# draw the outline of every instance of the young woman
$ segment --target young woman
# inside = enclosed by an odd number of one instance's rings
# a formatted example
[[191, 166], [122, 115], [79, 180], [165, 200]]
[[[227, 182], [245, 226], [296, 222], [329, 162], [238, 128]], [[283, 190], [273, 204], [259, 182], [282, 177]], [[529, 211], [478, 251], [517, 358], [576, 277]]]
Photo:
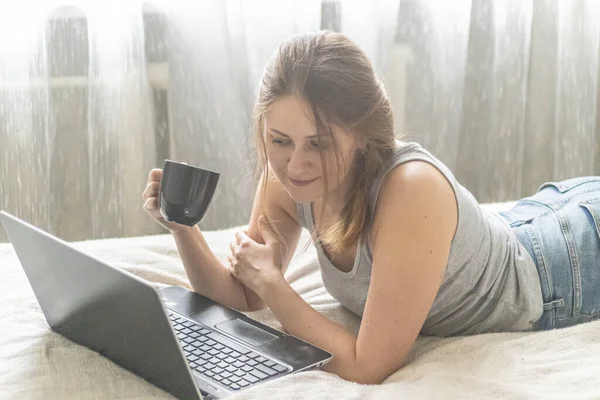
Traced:
[[[418, 334], [444, 336], [506, 331], [530, 331], [564, 327], [600, 318], [600, 177], [582, 177], [542, 185], [535, 195], [521, 200], [509, 212], [495, 213], [484, 211], [444, 164], [415, 142], [402, 142], [396, 138], [390, 102], [367, 57], [352, 41], [340, 34], [327, 31], [297, 36], [283, 42], [265, 67], [255, 108], [256, 139], [262, 173], [247, 230], [236, 233], [227, 265], [220, 263], [207, 245], [198, 226], [192, 228], [165, 222], [156, 207], [161, 170], [152, 170], [144, 196], [146, 212], [173, 234], [193, 290], [238, 310], [249, 311], [269, 307], [287, 332], [332, 352], [335, 358], [323, 369], [358, 383], [379, 383], [402, 366]], [[311, 230], [327, 291], [346, 307], [363, 318], [357, 336], [312, 309], [284, 280], [284, 273], [295, 250], [303, 227]]]

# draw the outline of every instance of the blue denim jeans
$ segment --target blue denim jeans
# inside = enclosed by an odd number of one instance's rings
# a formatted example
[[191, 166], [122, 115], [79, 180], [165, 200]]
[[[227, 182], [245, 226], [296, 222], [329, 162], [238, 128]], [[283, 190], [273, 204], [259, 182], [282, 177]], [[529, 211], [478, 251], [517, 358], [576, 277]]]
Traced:
[[543, 298], [543, 313], [532, 330], [547, 330], [566, 327], [594, 320], [600, 319], [600, 175], [573, 178], [558, 182], [545, 182], [534, 195], [519, 200], [512, 209], [499, 213], [507, 220], [516, 236], [532, 257], [539, 273]]

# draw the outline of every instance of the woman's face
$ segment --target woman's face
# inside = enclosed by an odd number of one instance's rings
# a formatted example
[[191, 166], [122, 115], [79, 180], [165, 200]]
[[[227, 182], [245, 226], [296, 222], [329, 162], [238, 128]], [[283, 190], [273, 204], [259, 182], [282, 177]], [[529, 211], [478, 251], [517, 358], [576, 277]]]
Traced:
[[[324, 174], [320, 155], [322, 151], [327, 165], [327, 180], [329, 187], [329, 195], [333, 202], [340, 201], [344, 192], [344, 184], [357, 148], [356, 142], [352, 136], [346, 133], [340, 128], [335, 126], [331, 127], [332, 132], [319, 132], [320, 138], [320, 145], [316, 136], [317, 132], [310, 105], [302, 99], [294, 96], [286, 96], [276, 100], [270, 107], [265, 116], [264, 135], [268, 161], [274, 173], [290, 195], [297, 202], [310, 203], [324, 196], [324, 186], [323, 182]], [[339, 168], [336, 159], [331, 135], [332, 133], [340, 153]]]

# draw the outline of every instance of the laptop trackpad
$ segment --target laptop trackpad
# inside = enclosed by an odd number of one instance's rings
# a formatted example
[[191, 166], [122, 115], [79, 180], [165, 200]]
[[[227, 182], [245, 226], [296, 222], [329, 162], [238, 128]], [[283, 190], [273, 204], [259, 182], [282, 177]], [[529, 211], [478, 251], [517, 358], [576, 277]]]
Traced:
[[253, 346], [260, 346], [278, 338], [278, 337], [267, 332], [244, 321], [236, 318], [236, 319], [229, 320], [215, 325], [216, 328], [228, 334]]

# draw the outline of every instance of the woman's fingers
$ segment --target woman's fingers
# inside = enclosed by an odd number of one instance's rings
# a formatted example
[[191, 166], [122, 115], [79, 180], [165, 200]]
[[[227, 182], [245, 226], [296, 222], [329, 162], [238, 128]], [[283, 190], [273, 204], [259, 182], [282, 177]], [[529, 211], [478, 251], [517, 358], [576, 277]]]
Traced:
[[227, 258], [229, 265], [228, 269], [230, 273], [230, 275], [231, 273], [234, 277], [236, 273], [236, 269], [235, 258], [232, 256], [231, 255], [227, 256]]
[[160, 186], [160, 182], [150, 182], [152, 183], [148, 183], [142, 195], [143, 199], [148, 199], [146, 198], [157, 196], [159, 191]]
[[150, 173], [149, 172], [148, 183], [155, 181], [161, 182], [160, 181], [162, 178], [162, 169], [152, 169]]
[[235, 255], [236, 254], [235, 245], [233, 242], [230, 242], [229, 247], [231, 251], [232, 255]]
[[148, 197], [143, 206], [143, 208], [150, 211], [158, 208], [158, 198], [156, 197], [150, 197], [149, 199]]
[[251, 242], [251, 240], [244, 231], [237, 231], [235, 234], [236, 241], [239, 246], [243, 248], [246, 248], [250, 246]]

